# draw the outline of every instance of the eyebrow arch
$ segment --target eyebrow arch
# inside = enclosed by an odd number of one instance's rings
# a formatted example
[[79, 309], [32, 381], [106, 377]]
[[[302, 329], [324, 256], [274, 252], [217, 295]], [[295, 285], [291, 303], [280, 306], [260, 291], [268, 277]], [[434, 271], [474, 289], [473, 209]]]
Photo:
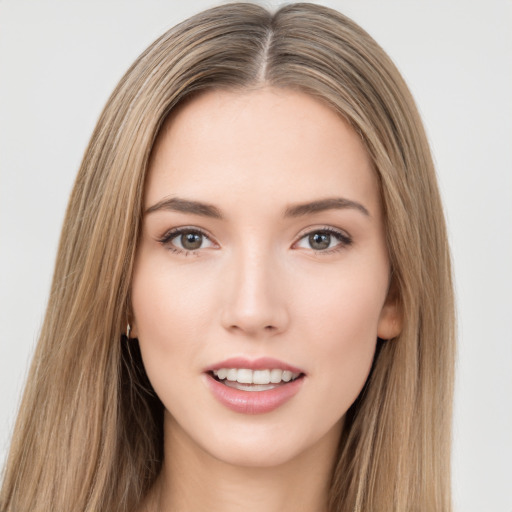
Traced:
[[157, 211], [163, 210], [187, 213], [218, 219], [222, 219], [223, 217], [220, 210], [216, 207], [210, 204], [176, 197], [171, 197], [169, 198], [165, 198], [145, 210], [145, 214], [148, 214]]
[[370, 217], [369, 211], [361, 204], [355, 201], [339, 197], [332, 198], [328, 198], [290, 206], [285, 211], [285, 217], [295, 217], [322, 212], [327, 210], [336, 209], [356, 209], [366, 216]]

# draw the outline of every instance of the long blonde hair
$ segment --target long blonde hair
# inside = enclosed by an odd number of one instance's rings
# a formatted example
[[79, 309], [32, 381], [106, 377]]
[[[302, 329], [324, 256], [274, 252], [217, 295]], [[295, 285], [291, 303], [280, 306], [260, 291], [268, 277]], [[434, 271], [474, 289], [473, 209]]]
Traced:
[[139, 57], [116, 87], [101, 116], [88, 147], [71, 196], [62, 233], [47, 312], [16, 423], [0, 497], [1, 512], [133, 511], [153, 484], [162, 464], [162, 406], [148, 384], [138, 351], [121, 339], [130, 311], [130, 283], [142, 216], [142, 200], [149, 155], [161, 125], [178, 104], [192, 95], [211, 88], [241, 89], [259, 84], [301, 90], [324, 101], [348, 121], [360, 135], [372, 159], [380, 185], [392, 271], [392, 288], [403, 310], [402, 335], [381, 345], [365, 388], [347, 414], [331, 486], [330, 505], [334, 512], [450, 511], [450, 435], [454, 353], [454, 318], [450, 263], [444, 219], [433, 164], [423, 127], [410, 93], [391, 60], [366, 32], [338, 12], [313, 4], [290, 4], [273, 14], [254, 4], [229, 4], [200, 13], [165, 33]]

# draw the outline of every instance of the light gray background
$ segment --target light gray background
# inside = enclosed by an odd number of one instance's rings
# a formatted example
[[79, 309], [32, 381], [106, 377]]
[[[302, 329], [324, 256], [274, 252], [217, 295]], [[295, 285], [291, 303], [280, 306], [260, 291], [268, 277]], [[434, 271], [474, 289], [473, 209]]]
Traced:
[[[424, 119], [437, 165], [452, 244], [459, 315], [459, 345], [454, 427], [454, 498], [457, 512], [512, 512], [512, 327], [508, 325], [512, 315], [512, 8], [511, 0], [430, 0], [333, 0], [322, 2], [352, 16], [388, 51], [409, 83]], [[161, 33], [194, 12], [218, 3], [213, 1], [58, 1], [0, 0], [0, 462], [5, 456], [21, 390], [45, 308], [59, 234], [69, 192], [87, 142], [101, 110], [115, 84], [137, 55]], [[281, 2], [264, 2], [272, 7]]]

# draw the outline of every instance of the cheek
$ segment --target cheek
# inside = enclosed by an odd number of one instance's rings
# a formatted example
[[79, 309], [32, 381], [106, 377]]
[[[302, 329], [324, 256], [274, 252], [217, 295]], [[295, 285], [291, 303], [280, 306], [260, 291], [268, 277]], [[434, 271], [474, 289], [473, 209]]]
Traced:
[[323, 390], [333, 398], [338, 405], [333, 415], [343, 415], [357, 397], [367, 378], [372, 364], [376, 346], [378, 322], [388, 283], [378, 275], [371, 275], [356, 271], [346, 274], [337, 279], [331, 279], [324, 291], [307, 295], [301, 306], [304, 323], [302, 330], [308, 333], [307, 339], [313, 348], [311, 363], [311, 372]]
[[362, 268], [354, 267], [343, 269], [338, 272], [332, 272], [325, 275], [313, 275], [303, 280], [301, 290], [296, 290], [293, 295], [297, 304], [297, 308], [301, 309], [300, 317], [309, 319], [311, 329], [317, 329], [321, 342], [330, 340], [336, 346], [335, 340], [354, 341], [369, 338], [376, 339], [379, 318], [385, 299], [387, 288], [387, 272], [385, 268], [383, 273], [365, 271], [364, 265]]
[[156, 391], [170, 381], [178, 381], [184, 373], [184, 369], [200, 365], [194, 361], [199, 351], [198, 345], [203, 337], [200, 333], [207, 328], [208, 319], [206, 303], [212, 301], [206, 298], [210, 292], [204, 287], [194, 286], [194, 281], [187, 272], [170, 272], [168, 263], [161, 264], [153, 259], [150, 264], [145, 264], [144, 260], [136, 267], [132, 284], [132, 303], [136, 333], [139, 341], [145, 368]]
[[165, 253], [158, 257], [151, 256], [146, 257], [143, 250], [136, 264], [132, 286], [132, 303], [134, 315], [134, 321], [139, 339], [150, 339], [157, 343], [162, 342], [167, 346], [171, 340], [176, 339], [201, 326], [207, 307], [207, 303], [211, 301], [209, 286], [198, 286], [197, 275], [187, 269], [174, 268], [169, 262]]
[[154, 389], [166, 409], [181, 417], [194, 417], [183, 398], [189, 394], [189, 385], [191, 376], [200, 374], [202, 366], [199, 357], [201, 353], [201, 341], [207, 328], [206, 300], [204, 296], [208, 294], [205, 288], [199, 289], [194, 284], [193, 276], [186, 272], [170, 272], [168, 263], [159, 264], [153, 257], [149, 263], [136, 267], [132, 284], [132, 304], [136, 329], [145, 370]]

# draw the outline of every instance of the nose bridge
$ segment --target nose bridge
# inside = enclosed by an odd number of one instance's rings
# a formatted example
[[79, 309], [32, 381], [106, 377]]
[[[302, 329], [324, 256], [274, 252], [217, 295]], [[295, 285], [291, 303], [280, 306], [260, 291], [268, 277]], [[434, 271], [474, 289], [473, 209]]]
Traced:
[[279, 332], [286, 328], [288, 321], [285, 295], [280, 285], [283, 278], [278, 259], [272, 250], [257, 243], [247, 243], [234, 251], [230, 263], [230, 277], [223, 317], [224, 326], [231, 330], [241, 331], [251, 335]]

